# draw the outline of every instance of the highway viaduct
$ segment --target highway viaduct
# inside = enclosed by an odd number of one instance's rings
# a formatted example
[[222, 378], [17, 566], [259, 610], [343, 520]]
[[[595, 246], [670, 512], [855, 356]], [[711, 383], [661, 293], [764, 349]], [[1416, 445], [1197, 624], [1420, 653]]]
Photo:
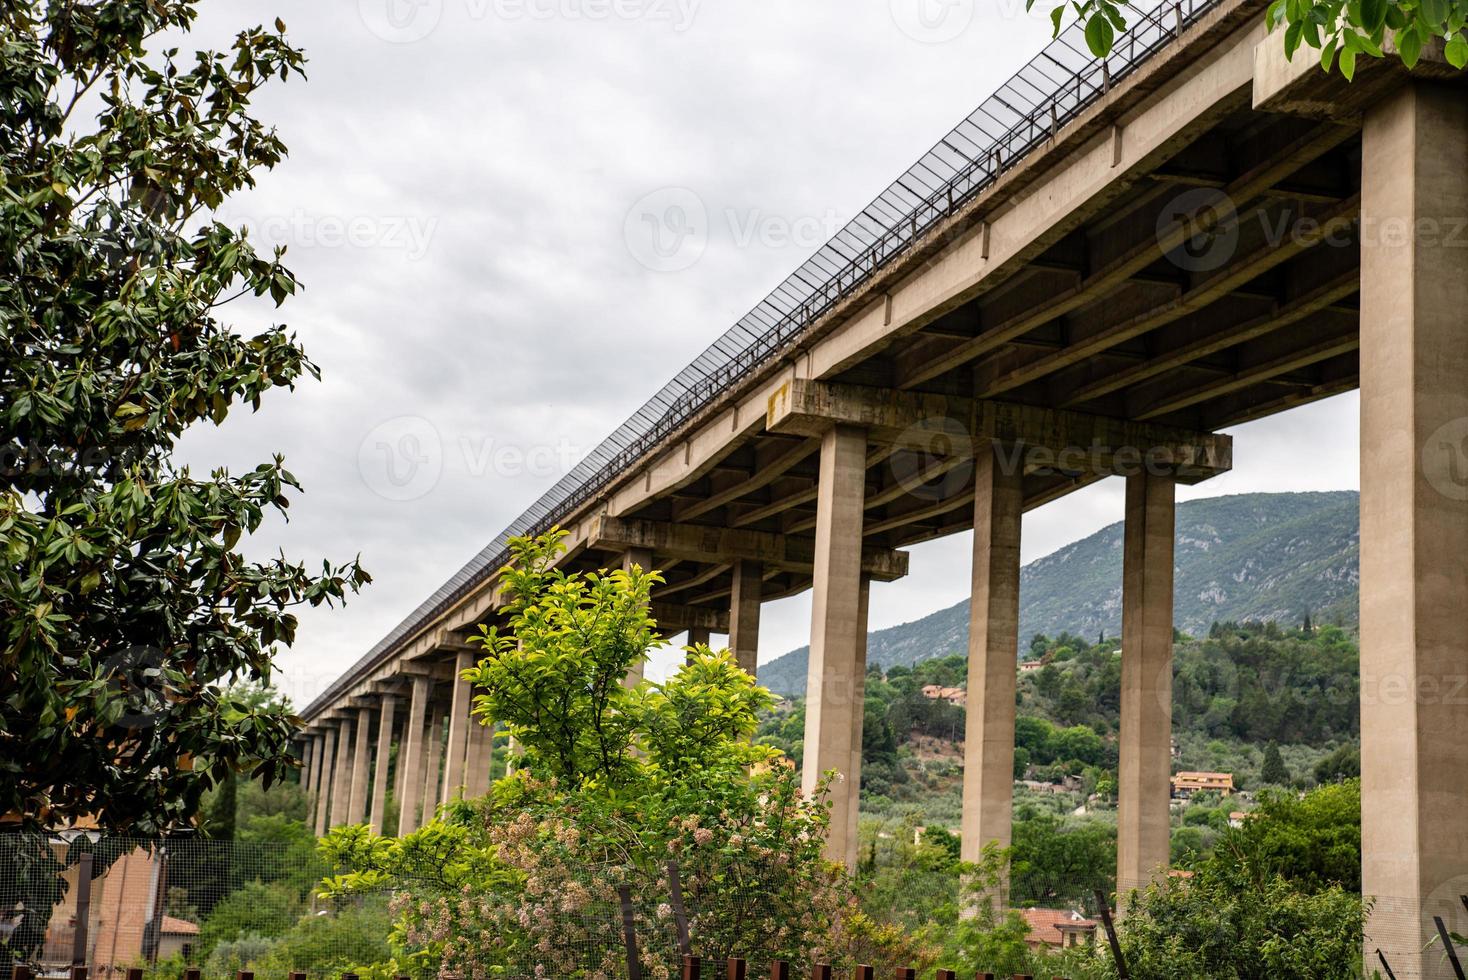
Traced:
[[[739, 662], [754, 671], [761, 602], [813, 590], [804, 779], [837, 771], [829, 855], [854, 859], [868, 588], [906, 573], [905, 545], [974, 529], [962, 837], [965, 857], [1010, 838], [1021, 517], [1090, 482], [1117, 475], [1126, 480], [1117, 885], [1124, 894], [1168, 865], [1174, 488], [1229, 469], [1233, 440], [1218, 431], [1358, 387], [1361, 391], [1361, 592], [1364, 890], [1376, 903], [1367, 932], [1401, 977], [1447, 976], [1440, 954], [1422, 952], [1436, 914], [1468, 933], [1459, 895], [1468, 893], [1468, 636], [1468, 481], [1455, 458], [1468, 439], [1468, 97], [1431, 52], [1413, 73], [1390, 61], [1364, 65], [1353, 84], [1320, 72], [1308, 50], [1292, 65], [1263, 24], [1263, 0], [1187, 0], [1159, 5], [1104, 62], [1091, 59], [1072, 31], [1047, 48], [505, 532], [567, 528], [569, 569], [639, 565], [664, 571], [653, 612], [668, 636], [726, 634]], [[486, 789], [490, 746], [485, 728], [470, 722], [470, 690], [456, 676], [474, 657], [466, 638], [495, 618], [504, 533], [304, 710], [304, 780], [316, 799], [318, 828], [369, 819], [380, 828], [387, 782], [395, 780], [404, 831], [452, 796]]]

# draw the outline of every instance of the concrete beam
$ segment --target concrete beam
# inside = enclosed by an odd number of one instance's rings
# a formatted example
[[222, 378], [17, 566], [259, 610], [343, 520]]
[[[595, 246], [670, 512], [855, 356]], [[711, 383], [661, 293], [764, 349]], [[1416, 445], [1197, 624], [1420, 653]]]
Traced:
[[[728, 633], [730, 628], [730, 616], [728, 610], [699, 606], [679, 605], [655, 600], [650, 605], [650, 613], [665, 635], [674, 632], [691, 629], [717, 633]], [[670, 626], [676, 626], [679, 630], [671, 630]]]
[[[742, 560], [756, 561], [808, 574], [814, 570], [817, 544], [807, 539], [772, 533], [602, 516], [589, 523], [588, 539], [595, 548], [642, 548], [654, 553], [704, 562]], [[908, 574], [908, 555], [904, 552], [869, 548], [861, 555], [861, 570], [877, 581], [892, 581]]]
[[[870, 440], [933, 454], [936, 443], [947, 447], [947, 454], [971, 458], [983, 443], [1022, 447], [1027, 451], [1000, 462], [1012, 466], [1022, 465], [1027, 473], [1057, 470], [1125, 475], [1145, 465], [1174, 473], [1179, 481], [1195, 484], [1232, 468], [1232, 437], [1070, 411], [1003, 402], [796, 379], [786, 383], [769, 400], [766, 427], [779, 432], [808, 432], [834, 424], [865, 425]], [[972, 437], [965, 446], [962, 435]]]

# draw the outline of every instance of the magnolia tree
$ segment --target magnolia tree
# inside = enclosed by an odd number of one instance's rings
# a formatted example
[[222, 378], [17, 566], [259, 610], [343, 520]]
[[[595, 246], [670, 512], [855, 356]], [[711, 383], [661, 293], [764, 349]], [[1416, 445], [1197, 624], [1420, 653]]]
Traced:
[[481, 722], [498, 722], [523, 750], [515, 772], [497, 781], [487, 799], [445, 808], [439, 819], [401, 840], [374, 836], [365, 827], [339, 828], [322, 845], [343, 870], [322, 886], [329, 898], [391, 889], [400, 945], [449, 974], [475, 978], [506, 970], [595, 977], [625, 972], [621, 888], [630, 901], [647, 974], [664, 979], [675, 966], [680, 918], [699, 953], [797, 961], [912, 955], [857, 911], [844, 872], [821, 857], [829, 809], [824, 798], [803, 798], [793, 769], [774, 749], [751, 744], [757, 718], [772, 698], [724, 652], [689, 647], [687, 663], [666, 683], [624, 683], [659, 640], [647, 599], [658, 575], [638, 569], [576, 575], [554, 568], [562, 533], [512, 542], [513, 563], [505, 571], [508, 625], [483, 632], [484, 658], [468, 672]]

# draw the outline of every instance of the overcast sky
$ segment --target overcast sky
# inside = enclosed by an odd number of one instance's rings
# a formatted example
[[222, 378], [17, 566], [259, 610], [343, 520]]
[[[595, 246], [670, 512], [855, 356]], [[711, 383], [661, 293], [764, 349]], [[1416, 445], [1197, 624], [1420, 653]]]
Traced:
[[[248, 468], [278, 450], [305, 485], [287, 524], [270, 524], [250, 548], [313, 560], [361, 556], [376, 582], [342, 610], [305, 612], [297, 646], [282, 655], [282, 686], [301, 705], [365, 651], [1030, 56], [1048, 39], [1048, 16], [1025, 14], [1023, 0], [205, 0], [196, 42], [217, 44], [238, 26], [282, 17], [310, 60], [308, 81], [279, 86], [256, 106], [292, 147], [289, 160], [225, 210], [226, 221], [249, 224], [260, 242], [284, 244], [306, 290], [278, 312], [260, 305], [235, 309], [241, 330], [282, 318], [297, 331], [325, 376], [186, 440], [183, 455], [197, 467]], [[1356, 398], [1350, 395], [1237, 430], [1234, 473], [1184, 492], [1184, 498], [1261, 490], [1356, 488]], [[872, 628], [914, 619], [965, 596], [969, 574], [969, 534], [914, 548], [910, 577], [872, 591]], [[1036, 558], [1121, 518], [1122, 484], [1112, 479], [1026, 516], [1024, 559]], [[678, 203], [705, 223], [690, 249], [660, 254], [641, 223], [649, 201]], [[765, 660], [807, 642], [809, 599], [805, 595], [766, 605], [760, 640]]]

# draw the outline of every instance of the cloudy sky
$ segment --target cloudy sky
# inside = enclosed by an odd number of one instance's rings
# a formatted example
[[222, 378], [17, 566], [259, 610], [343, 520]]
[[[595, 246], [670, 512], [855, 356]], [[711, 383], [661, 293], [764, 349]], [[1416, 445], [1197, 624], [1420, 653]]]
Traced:
[[[241, 330], [280, 317], [296, 329], [325, 376], [185, 441], [184, 454], [195, 466], [246, 468], [279, 450], [306, 487], [287, 523], [270, 524], [250, 547], [306, 559], [362, 557], [376, 583], [342, 610], [306, 612], [297, 646], [282, 656], [282, 687], [303, 704], [413, 608], [1045, 42], [1049, 17], [1024, 13], [1024, 0], [205, 0], [196, 42], [217, 45], [237, 27], [281, 17], [310, 58], [309, 81], [280, 86], [257, 105], [292, 147], [289, 160], [223, 213], [267, 242], [283, 244], [306, 290], [279, 312], [261, 305], [235, 311]], [[1236, 431], [1236, 471], [1184, 495], [1356, 487], [1356, 401], [1352, 394]], [[911, 577], [873, 590], [872, 627], [912, 620], [966, 594], [970, 543], [966, 535], [914, 548]], [[1109, 480], [1029, 515], [1024, 531], [1027, 561], [1120, 519], [1121, 483]], [[697, 251], [665, 262], [640, 221], [647, 200], [688, 202], [708, 220]], [[766, 606], [760, 645], [767, 659], [806, 642], [810, 601], [797, 597]]]

